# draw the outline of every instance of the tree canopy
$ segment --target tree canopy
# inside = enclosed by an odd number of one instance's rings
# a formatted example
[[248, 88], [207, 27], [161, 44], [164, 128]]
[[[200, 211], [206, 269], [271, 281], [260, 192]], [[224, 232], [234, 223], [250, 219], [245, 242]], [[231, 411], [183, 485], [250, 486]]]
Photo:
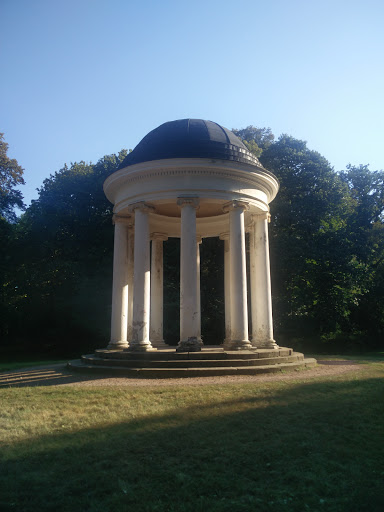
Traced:
[[317, 152], [308, 149], [306, 143], [283, 134], [280, 138], [261, 153], [260, 160], [265, 167], [275, 173], [280, 181], [280, 191], [271, 205], [272, 222], [271, 229], [271, 249], [275, 310], [278, 330], [283, 337], [292, 334], [311, 337], [316, 336], [326, 340], [338, 339], [353, 340], [365, 345], [378, 343], [384, 320], [382, 313], [374, 328], [375, 332], [368, 333], [369, 329], [357, 315], [367, 298], [377, 296], [378, 290], [374, 292], [382, 278], [382, 268], [379, 268], [384, 247], [382, 235], [383, 193], [383, 175], [382, 171], [370, 172], [367, 166], [348, 167], [341, 173], [336, 173], [327, 160]]
[[10, 159], [7, 155], [8, 149], [8, 145], [4, 140], [4, 134], [0, 132], [0, 217], [2, 217], [9, 221], [16, 221], [16, 216], [13, 209], [16, 207], [23, 209], [25, 205], [24, 204], [21, 192], [14, 187], [24, 184], [23, 173], [23, 169], [15, 159]]
[[258, 128], [252, 125], [251, 125], [246, 128], [242, 129], [232, 129], [233, 133], [239, 137], [251, 152], [255, 154], [258, 158], [262, 154], [263, 150], [267, 149], [274, 141], [274, 136], [270, 128]]

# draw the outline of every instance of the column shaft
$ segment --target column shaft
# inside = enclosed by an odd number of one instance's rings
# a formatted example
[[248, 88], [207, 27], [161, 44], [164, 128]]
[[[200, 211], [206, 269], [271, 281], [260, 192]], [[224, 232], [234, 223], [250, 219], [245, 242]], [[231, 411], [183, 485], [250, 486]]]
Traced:
[[230, 226], [230, 238], [229, 242], [230, 250], [230, 279], [231, 311], [230, 315], [231, 321], [231, 339], [225, 343], [225, 348], [231, 350], [238, 350], [247, 349], [252, 347], [248, 338], [247, 288], [246, 267], [245, 232], [244, 219], [244, 210], [246, 206], [244, 203], [233, 201], [229, 208]]
[[180, 341], [176, 351], [200, 351], [202, 343], [199, 339], [199, 329], [197, 291], [197, 281], [196, 214], [196, 209], [198, 202], [196, 198], [179, 198], [178, 203], [181, 208], [181, 231], [180, 254]]
[[150, 208], [143, 205], [135, 207], [135, 204], [132, 208], [135, 213], [134, 259], [134, 286], [133, 309], [132, 334], [128, 350], [133, 351], [145, 351], [153, 349], [149, 340], [150, 302], [150, 261], [149, 220], [148, 215]]
[[279, 348], [273, 338], [272, 300], [271, 295], [270, 268], [269, 252], [268, 229], [268, 219], [269, 213], [253, 216], [253, 223], [250, 240], [250, 257], [251, 279], [251, 300], [252, 322], [252, 344], [258, 348]]
[[111, 325], [111, 337], [108, 349], [121, 349], [128, 347], [127, 336], [128, 304], [128, 287], [127, 256], [128, 234], [128, 224], [129, 218], [120, 218], [114, 215], [114, 246], [113, 269], [112, 304]]

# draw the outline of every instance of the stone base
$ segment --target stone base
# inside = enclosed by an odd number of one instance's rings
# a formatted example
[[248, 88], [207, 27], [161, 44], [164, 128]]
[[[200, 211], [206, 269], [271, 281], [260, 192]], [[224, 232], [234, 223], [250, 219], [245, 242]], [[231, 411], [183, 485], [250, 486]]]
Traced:
[[254, 348], [263, 349], [279, 349], [279, 347], [275, 340], [271, 339], [269, 340], [255, 340], [255, 342], [252, 341], [252, 344]]
[[180, 341], [176, 349], [176, 352], [200, 352], [203, 345], [202, 340], [196, 337], [192, 337], [187, 340], [180, 340]]
[[127, 341], [112, 341], [108, 344], [107, 349], [110, 350], [122, 350], [127, 349], [129, 345]]
[[141, 342], [137, 343], [131, 342], [128, 348], [125, 348], [124, 352], [148, 352], [157, 351], [157, 348], [154, 348], [150, 342]]
[[82, 356], [81, 360], [73, 361], [68, 364], [69, 368], [75, 371], [80, 371], [133, 378], [166, 378], [199, 377], [236, 375], [254, 375], [298, 370], [315, 366], [317, 362], [313, 359], [306, 359], [303, 354], [294, 352], [293, 349], [281, 347], [277, 350], [273, 349], [260, 349], [225, 351], [222, 347], [204, 346], [200, 351], [192, 352], [176, 352], [174, 348], [162, 350], [130, 352], [126, 350], [120, 351], [115, 351], [100, 349], [93, 354]]
[[228, 340], [224, 342], [224, 350], [234, 351], [239, 350], [251, 350], [255, 348], [256, 347], [253, 347], [249, 340]]
[[165, 340], [152, 340], [151, 343], [152, 347], [160, 349], [167, 349], [171, 347], [163, 341]]

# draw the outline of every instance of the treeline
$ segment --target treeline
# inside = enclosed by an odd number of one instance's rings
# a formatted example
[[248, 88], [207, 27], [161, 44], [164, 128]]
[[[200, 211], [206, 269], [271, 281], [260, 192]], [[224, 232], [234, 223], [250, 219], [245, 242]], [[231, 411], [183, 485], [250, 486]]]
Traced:
[[[384, 345], [384, 171], [370, 171], [367, 166], [347, 166], [343, 172], [337, 174], [323, 156], [308, 149], [305, 142], [283, 135], [276, 140], [270, 130], [250, 127], [235, 132], [259, 158], [263, 165], [278, 177], [281, 185], [279, 193], [271, 205], [270, 243], [275, 331], [277, 343], [305, 350], [375, 349]], [[112, 206], [104, 196], [102, 185], [107, 176], [117, 169], [127, 152], [106, 156], [94, 165], [81, 162], [66, 166], [44, 181], [37, 200], [16, 220], [13, 213], [14, 206], [21, 207], [21, 197], [15, 194], [15, 185], [23, 179], [19, 171], [7, 184], [3, 178], [16, 170], [7, 161], [5, 145], [1, 146], [0, 200], [1, 213], [0, 224], [1, 249], [0, 262], [0, 333], [3, 350], [59, 354], [70, 356], [105, 346], [109, 340], [113, 245]], [[202, 288], [203, 337], [207, 343], [221, 343], [224, 337], [223, 279], [223, 242], [217, 239], [204, 239], [202, 246]], [[179, 243], [171, 238], [165, 245], [165, 340], [175, 345], [178, 339], [179, 283]]]

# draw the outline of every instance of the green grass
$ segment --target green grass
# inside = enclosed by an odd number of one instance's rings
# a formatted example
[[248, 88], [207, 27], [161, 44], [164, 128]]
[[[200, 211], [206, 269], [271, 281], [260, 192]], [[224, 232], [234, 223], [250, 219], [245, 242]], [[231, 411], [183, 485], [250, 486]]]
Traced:
[[299, 372], [294, 380], [196, 386], [138, 387], [46, 387], [1, 389], [0, 429], [1, 453], [0, 510], [24, 512], [46, 511], [73, 512], [167, 511], [171, 512], [304, 511], [381, 512], [384, 508], [384, 458], [383, 427], [384, 366], [382, 357], [375, 357], [356, 370], [333, 377], [310, 378], [306, 372]]

